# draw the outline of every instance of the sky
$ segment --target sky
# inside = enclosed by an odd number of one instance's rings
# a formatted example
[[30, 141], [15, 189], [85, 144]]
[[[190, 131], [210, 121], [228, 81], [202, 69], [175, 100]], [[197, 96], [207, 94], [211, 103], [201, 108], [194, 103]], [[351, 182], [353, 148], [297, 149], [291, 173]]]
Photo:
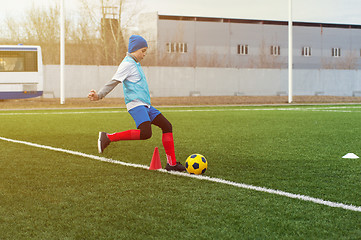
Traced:
[[[125, 0], [129, 2], [137, 3], [139, 10], [145, 12], [158, 11], [159, 14], [170, 15], [199, 16], [229, 18], [254, 19], [271, 20], [288, 20], [288, 6], [289, 0], [177, 0]], [[355, 24], [361, 25], [361, 0], [292, 0], [293, 12], [293, 21], [313, 22]], [[1, 0], [0, 17], [0, 21], [7, 17], [21, 18], [26, 10], [31, 8], [32, 5], [39, 7], [46, 7], [50, 5], [59, 4], [61, 0]], [[68, 13], [75, 14], [79, 9], [79, 0], [65, 0]], [[85, 0], [90, 3], [98, 3], [102, 0]], [[109, 0], [113, 2], [118, 0]]]
[[[176, 1], [156, 0], [147, 0], [149, 8], [156, 8], [160, 14], [180, 15], [203, 16], [230, 18], [252, 19], [273, 20], [288, 20], [288, 6], [289, 0], [187, 0], [177, 1], [177, 4], [173, 3]], [[336, 23], [361, 24], [361, 0], [292, 0], [293, 14], [293, 18], [295, 21], [318, 22]]]

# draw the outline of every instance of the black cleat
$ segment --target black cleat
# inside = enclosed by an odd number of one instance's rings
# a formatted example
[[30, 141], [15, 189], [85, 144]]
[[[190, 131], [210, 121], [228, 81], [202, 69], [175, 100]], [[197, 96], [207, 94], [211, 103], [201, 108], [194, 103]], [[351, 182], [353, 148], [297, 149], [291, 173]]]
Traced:
[[177, 162], [176, 165], [172, 166], [168, 164], [170, 163], [167, 163], [165, 169], [168, 171], [177, 171], [182, 172], [186, 171], [186, 168], [179, 162]]
[[103, 153], [104, 150], [110, 143], [111, 142], [107, 136], [107, 133], [103, 132], [99, 132], [98, 147], [98, 151], [99, 153]]

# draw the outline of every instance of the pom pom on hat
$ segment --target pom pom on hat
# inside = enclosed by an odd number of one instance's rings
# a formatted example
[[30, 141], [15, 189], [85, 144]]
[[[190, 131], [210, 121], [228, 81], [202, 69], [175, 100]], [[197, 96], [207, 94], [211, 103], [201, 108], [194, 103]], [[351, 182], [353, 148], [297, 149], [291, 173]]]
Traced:
[[128, 52], [131, 53], [136, 51], [142, 48], [147, 47], [148, 47], [147, 41], [142, 37], [138, 35], [132, 35], [129, 39]]

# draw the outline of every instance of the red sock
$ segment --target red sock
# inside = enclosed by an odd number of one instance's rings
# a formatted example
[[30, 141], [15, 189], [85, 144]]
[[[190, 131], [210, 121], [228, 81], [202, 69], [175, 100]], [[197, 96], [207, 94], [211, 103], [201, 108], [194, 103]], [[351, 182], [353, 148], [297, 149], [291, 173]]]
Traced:
[[176, 165], [176, 161], [174, 145], [173, 134], [171, 133], [164, 133], [162, 136], [162, 141], [167, 157], [167, 162], [172, 166]]
[[125, 131], [111, 134], [107, 134], [107, 135], [111, 142], [119, 141], [124, 140], [140, 140], [140, 130], [129, 130]]

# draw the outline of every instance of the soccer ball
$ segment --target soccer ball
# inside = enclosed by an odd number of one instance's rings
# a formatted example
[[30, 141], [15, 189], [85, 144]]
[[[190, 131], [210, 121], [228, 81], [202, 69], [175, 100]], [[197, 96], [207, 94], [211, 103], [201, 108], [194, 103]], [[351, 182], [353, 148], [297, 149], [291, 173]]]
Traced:
[[199, 154], [191, 154], [186, 160], [185, 166], [188, 172], [188, 173], [197, 175], [205, 173], [205, 172], [207, 169], [208, 164], [206, 159], [203, 155]]

